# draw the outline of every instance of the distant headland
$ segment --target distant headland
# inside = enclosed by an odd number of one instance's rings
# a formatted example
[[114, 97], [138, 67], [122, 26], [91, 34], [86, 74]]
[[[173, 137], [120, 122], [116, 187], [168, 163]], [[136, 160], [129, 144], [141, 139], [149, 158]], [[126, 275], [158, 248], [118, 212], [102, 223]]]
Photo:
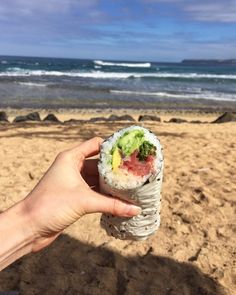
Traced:
[[183, 59], [181, 63], [183, 64], [192, 65], [236, 65], [236, 59]]

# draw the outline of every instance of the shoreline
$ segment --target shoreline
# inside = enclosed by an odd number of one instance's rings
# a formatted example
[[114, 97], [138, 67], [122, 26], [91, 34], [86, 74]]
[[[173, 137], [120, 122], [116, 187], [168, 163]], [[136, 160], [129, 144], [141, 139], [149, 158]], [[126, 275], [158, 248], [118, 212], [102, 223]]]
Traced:
[[220, 112], [236, 112], [236, 102], [232, 101], [224, 101], [201, 99], [195, 101], [181, 100], [177, 101], [155, 102], [128, 101], [118, 100], [119, 101], [99, 100], [87, 99], [87, 100], [70, 101], [70, 100], [63, 104], [64, 103], [51, 102], [51, 105], [45, 101], [38, 100], [33, 103], [18, 102], [12, 103], [6, 102], [0, 102], [0, 109], [5, 109], [9, 108], [14, 109], [39, 109], [37, 110], [48, 109], [54, 110], [61, 109], [67, 109], [71, 110], [82, 109], [97, 109], [102, 110], [111, 109], [116, 110], [125, 109], [134, 110], [132, 109], [145, 110], [152, 110], [168, 112], [170, 111], [199, 112], [211, 113]]

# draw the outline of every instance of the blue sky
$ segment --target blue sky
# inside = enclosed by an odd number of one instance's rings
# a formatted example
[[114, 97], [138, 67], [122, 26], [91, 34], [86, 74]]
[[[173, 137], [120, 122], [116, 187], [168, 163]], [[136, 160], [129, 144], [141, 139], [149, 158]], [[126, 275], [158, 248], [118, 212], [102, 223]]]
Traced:
[[108, 59], [155, 61], [179, 61], [185, 58], [206, 59], [217, 58], [221, 59], [236, 58], [236, 0], [230, 0], [106, 0], [0, 0], [0, 55], [22, 55]]

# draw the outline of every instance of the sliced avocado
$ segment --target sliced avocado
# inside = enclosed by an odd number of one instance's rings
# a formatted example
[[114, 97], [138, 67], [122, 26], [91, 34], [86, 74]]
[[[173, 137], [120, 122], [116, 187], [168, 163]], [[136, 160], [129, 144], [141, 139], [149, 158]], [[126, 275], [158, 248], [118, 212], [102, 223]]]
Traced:
[[121, 160], [121, 155], [118, 147], [116, 146], [114, 149], [112, 156], [112, 169], [115, 170], [120, 166], [121, 162], [122, 158]]
[[124, 133], [122, 137], [118, 140], [117, 145], [121, 150], [123, 155], [128, 156], [129, 156], [137, 149], [139, 149], [139, 146], [143, 143], [144, 139], [144, 132], [141, 130], [131, 130], [133, 131], [128, 131]]

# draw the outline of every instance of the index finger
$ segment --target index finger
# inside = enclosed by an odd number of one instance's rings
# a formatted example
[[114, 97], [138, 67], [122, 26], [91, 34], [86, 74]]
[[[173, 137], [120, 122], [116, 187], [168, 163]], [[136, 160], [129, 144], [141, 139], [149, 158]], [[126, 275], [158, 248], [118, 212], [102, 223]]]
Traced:
[[100, 146], [103, 141], [103, 139], [99, 137], [95, 137], [91, 139], [86, 141], [79, 145], [71, 149], [71, 151], [72, 151], [78, 155], [78, 156], [82, 156], [82, 158], [85, 158], [93, 156], [98, 154], [100, 150]]

